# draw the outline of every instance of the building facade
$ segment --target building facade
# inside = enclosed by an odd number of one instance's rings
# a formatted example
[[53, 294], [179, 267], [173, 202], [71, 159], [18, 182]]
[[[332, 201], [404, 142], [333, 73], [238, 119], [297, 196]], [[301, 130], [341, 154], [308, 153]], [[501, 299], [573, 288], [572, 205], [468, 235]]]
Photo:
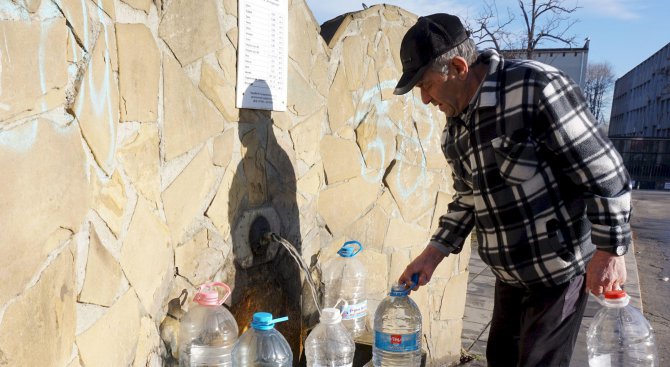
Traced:
[[[558, 48], [536, 49], [533, 52], [533, 59], [538, 61], [555, 67], [561, 70], [570, 76], [583, 90], [586, 82], [586, 74], [588, 61], [589, 39], [587, 38], [583, 47], [579, 48]], [[503, 51], [503, 55], [507, 58], [526, 59], [526, 50], [515, 49]]]
[[670, 42], [658, 51], [616, 81], [614, 90], [609, 131], [609, 136], [622, 156], [631, 176], [635, 188], [646, 189], [670, 189]]

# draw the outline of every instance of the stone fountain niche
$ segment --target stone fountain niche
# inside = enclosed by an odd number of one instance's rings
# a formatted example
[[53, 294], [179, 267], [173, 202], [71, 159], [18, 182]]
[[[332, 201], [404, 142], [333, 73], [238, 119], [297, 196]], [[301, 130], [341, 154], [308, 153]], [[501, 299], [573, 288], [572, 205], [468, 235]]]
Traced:
[[301, 277], [298, 266], [280, 243], [262, 240], [264, 236], [271, 232], [289, 241], [299, 252], [301, 244], [299, 212], [296, 200], [296, 180], [293, 167], [287, 153], [278, 145], [269, 111], [240, 110], [240, 120], [246, 122], [238, 130], [243, 155], [235, 173], [229, 194], [230, 222], [235, 271], [231, 304], [231, 311], [236, 319], [241, 334], [250, 327], [254, 312], [270, 312], [276, 317], [288, 316], [290, 321], [277, 324], [276, 327], [289, 341], [295, 357], [300, 355], [302, 336]]

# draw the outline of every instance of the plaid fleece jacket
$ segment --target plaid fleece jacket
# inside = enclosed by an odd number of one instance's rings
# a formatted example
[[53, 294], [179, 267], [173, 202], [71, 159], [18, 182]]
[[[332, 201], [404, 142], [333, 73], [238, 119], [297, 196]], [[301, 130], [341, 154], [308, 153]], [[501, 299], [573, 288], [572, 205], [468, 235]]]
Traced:
[[528, 288], [555, 286], [585, 272], [586, 265], [596, 248], [611, 248], [618, 244], [628, 244], [632, 241], [629, 223], [631, 211], [630, 180], [621, 158], [609, 140], [599, 132], [578, 87], [562, 72], [548, 65], [528, 60], [505, 60], [493, 50], [487, 50], [480, 55], [478, 62], [488, 65], [488, 74], [465, 112], [456, 118], [449, 118], [442, 137], [442, 148], [453, 171], [455, 195], [430, 242], [445, 254], [460, 252], [466, 237], [476, 225], [481, 259], [489, 265], [499, 280], [512, 285]]

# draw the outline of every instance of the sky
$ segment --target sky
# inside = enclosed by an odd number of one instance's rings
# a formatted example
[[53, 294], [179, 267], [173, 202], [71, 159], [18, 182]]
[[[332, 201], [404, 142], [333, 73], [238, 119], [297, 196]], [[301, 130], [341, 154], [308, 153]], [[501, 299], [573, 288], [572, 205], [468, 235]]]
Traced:
[[[579, 21], [567, 32], [576, 36], [577, 47], [582, 47], [586, 38], [590, 39], [588, 62], [609, 62], [612, 66], [615, 78], [619, 78], [670, 42], [670, 1], [666, 0], [561, 0], [565, 6], [576, 6], [581, 7], [571, 16]], [[387, 0], [383, 3], [395, 5], [418, 15], [426, 15], [439, 12], [444, 12], [457, 15], [464, 20], [473, 20], [481, 11], [484, 1], [452, 0]], [[346, 12], [362, 10], [361, 0], [305, 0], [320, 24]], [[518, 19], [522, 19], [517, 0], [497, 0], [496, 5], [503, 15], [508, 6]], [[547, 42], [539, 47], [551, 48], [566, 47], [562, 43]], [[368, 0], [363, 0], [368, 7], [379, 3]], [[521, 33], [522, 24], [515, 25]]]

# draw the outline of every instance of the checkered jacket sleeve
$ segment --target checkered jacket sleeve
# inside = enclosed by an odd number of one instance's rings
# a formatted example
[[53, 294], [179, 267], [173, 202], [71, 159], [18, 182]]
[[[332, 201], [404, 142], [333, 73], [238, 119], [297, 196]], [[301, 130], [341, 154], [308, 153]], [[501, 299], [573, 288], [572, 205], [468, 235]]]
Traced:
[[619, 244], [629, 244], [631, 240], [631, 232], [629, 223], [631, 211], [631, 183], [621, 157], [613, 146], [610, 140], [599, 131], [583, 97], [577, 86], [561, 73], [548, 73], [539, 79], [537, 85], [540, 89], [539, 108], [540, 120], [546, 122], [544, 144], [550, 152], [552, 165], [557, 168], [575, 184], [583, 190], [588, 219], [592, 224], [592, 242], [600, 249], [612, 248]]
[[445, 256], [451, 253], [459, 253], [462, 249], [465, 240], [474, 226], [474, 201], [472, 188], [458, 176], [452, 173], [453, 185], [455, 192], [446, 214], [442, 215], [439, 220], [439, 225], [437, 230], [431, 238], [429, 245], [439, 249]]

